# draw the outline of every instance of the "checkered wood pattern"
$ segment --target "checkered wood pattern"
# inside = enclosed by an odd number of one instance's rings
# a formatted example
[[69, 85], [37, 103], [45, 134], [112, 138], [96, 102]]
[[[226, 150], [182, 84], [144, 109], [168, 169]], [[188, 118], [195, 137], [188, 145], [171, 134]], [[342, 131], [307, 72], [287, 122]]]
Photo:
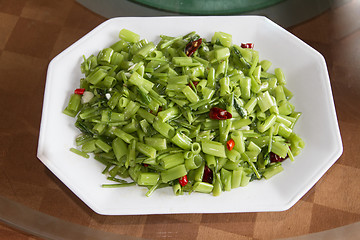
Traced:
[[[360, 23], [359, 19], [360, 1], [354, 0], [330, 10], [311, 20], [289, 29], [294, 34], [322, 53], [327, 61], [345, 151], [341, 157], [309, 192], [290, 210], [282, 212], [252, 213], [155, 215], [145, 216], [101, 216], [93, 212], [69, 190], [36, 158], [36, 154], [47, 66], [52, 58], [106, 19], [93, 13], [73, 0], [54, 1], [50, 0], [0, 0], [0, 102], [1, 106], [0, 125], [0, 195], [31, 208], [73, 223], [108, 232], [149, 239], [276, 239], [297, 236], [327, 230], [360, 221], [360, 157], [358, 153], [360, 145], [360, 78]], [[0, 223], [0, 239], [40, 239], [13, 229]]]

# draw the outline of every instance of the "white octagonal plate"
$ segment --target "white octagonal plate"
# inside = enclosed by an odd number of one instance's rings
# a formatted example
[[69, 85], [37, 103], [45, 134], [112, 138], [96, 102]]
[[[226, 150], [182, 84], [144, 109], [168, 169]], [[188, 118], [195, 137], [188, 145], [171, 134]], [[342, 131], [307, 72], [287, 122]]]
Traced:
[[[68, 187], [84, 202], [97, 213], [107, 215], [197, 213], [249, 212], [270, 211], [282, 211], [291, 207], [312, 187], [342, 154], [342, 146], [326, 64], [323, 56], [299, 39], [266, 18], [255, 16], [222, 16], [218, 17], [189, 17], [115, 18], [103, 23], [61, 53], [51, 61], [48, 68], [38, 149], [38, 158]], [[135, 187], [123, 188], [102, 188], [100, 184], [107, 183], [106, 176], [101, 173], [104, 166], [93, 159], [84, 159], [68, 150], [75, 145], [74, 140], [79, 133], [74, 126], [75, 120], [62, 113], [73, 90], [79, 86], [79, 80], [82, 76], [80, 69], [83, 54], [87, 57], [94, 54], [118, 40], [118, 34], [122, 27], [138, 33], [141, 37], [157, 43], [161, 34], [176, 36], [183, 35], [195, 30], [203, 38], [210, 39], [214, 32], [220, 31], [232, 34], [234, 44], [253, 42], [260, 55], [260, 59], [269, 59], [273, 64], [272, 70], [277, 67], [283, 68], [287, 81], [287, 86], [294, 94], [292, 101], [298, 111], [303, 113], [295, 128], [295, 132], [301, 136], [307, 145], [294, 162], [288, 161], [283, 162], [284, 171], [269, 180], [252, 181], [247, 187], [234, 189], [217, 197], [208, 194], [194, 193], [190, 195], [174, 196], [171, 188], [158, 189], [149, 197], [145, 196], [146, 188]]]

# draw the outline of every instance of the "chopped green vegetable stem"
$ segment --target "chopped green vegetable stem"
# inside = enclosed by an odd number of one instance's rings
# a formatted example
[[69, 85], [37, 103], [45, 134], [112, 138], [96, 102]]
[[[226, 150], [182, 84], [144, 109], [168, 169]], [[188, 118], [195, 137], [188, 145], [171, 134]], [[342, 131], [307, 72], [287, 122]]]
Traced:
[[[176, 196], [186, 192], [212, 193], [214, 197], [234, 188], [247, 186], [252, 180], [268, 179], [284, 170], [281, 163], [287, 156], [292, 162], [305, 146], [304, 141], [295, 132], [295, 125], [301, 115], [290, 101], [294, 94], [286, 88], [285, 71], [278, 67], [273, 72], [269, 71], [272, 64], [269, 60], [260, 60], [260, 56], [251, 43], [238, 45], [233, 44], [231, 34], [216, 31], [210, 41], [206, 41], [194, 32], [181, 36], [171, 36], [161, 35], [159, 44], [141, 39], [139, 34], [123, 28], [119, 33], [119, 40], [113, 44], [100, 50], [97, 55], [83, 56], [83, 62], [80, 67], [84, 76], [80, 81], [80, 88], [71, 94], [63, 113], [76, 119], [75, 126], [83, 133], [76, 138], [75, 144], [80, 150], [70, 147], [70, 151], [88, 159], [94, 153], [94, 158], [106, 166], [103, 172], [113, 184], [103, 184], [104, 189], [138, 185], [149, 188], [145, 195], [149, 197], [159, 188], [170, 186]], [[277, 161], [270, 160], [275, 154]], [[130, 178], [133, 182], [128, 182], [125, 178]]]

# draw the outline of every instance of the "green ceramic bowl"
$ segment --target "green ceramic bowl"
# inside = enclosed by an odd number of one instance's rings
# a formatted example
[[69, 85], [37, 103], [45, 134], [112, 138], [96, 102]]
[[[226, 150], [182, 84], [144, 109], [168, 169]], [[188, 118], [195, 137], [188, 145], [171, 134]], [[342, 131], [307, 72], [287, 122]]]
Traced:
[[247, 12], [256, 10], [268, 7], [283, 1], [285, 0], [131, 0], [134, 2], [138, 3], [155, 8], [168, 11], [184, 14], [197, 15], [220, 15], [235, 14]]

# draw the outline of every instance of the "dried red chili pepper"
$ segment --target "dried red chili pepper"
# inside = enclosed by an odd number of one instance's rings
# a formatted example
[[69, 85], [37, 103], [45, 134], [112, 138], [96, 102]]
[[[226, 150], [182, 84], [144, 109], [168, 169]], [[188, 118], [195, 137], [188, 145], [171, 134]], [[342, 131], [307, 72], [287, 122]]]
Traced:
[[181, 186], [183, 186], [187, 185], [188, 182], [187, 175], [184, 176], [180, 178], [179, 177], [179, 182]]
[[232, 118], [232, 114], [225, 110], [220, 108], [214, 107], [210, 109], [209, 115], [210, 119], [219, 120], [224, 120]]
[[74, 93], [76, 94], [83, 95], [85, 91], [85, 88], [77, 88], [79, 89], [75, 89]]
[[187, 44], [185, 48], [185, 54], [189, 57], [191, 57], [196, 51], [200, 46], [202, 42], [202, 38], [197, 39], [199, 40], [192, 41]]
[[192, 87], [192, 85], [193, 84], [196, 89], [196, 85], [197, 86], [199, 82], [197, 81], [192, 81], [192, 84], [190, 82], [188, 85], [190, 87]]
[[241, 48], [249, 48], [253, 49], [254, 48], [254, 44], [252, 43], [245, 43], [247, 44], [242, 43], [241, 46]]
[[227, 141], [226, 145], [228, 150], [230, 151], [234, 148], [235, 144], [235, 143], [233, 139], [231, 139]]
[[281, 162], [285, 160], [287, 158], [283, 158], [276, 154], [272, 152], [269, 153], [270, 161], [271, 162]]
[[143, 165], [144, 167], [148, 167], [149, 165], [144, 163]]
[[212, 184], [213, 180], [213, 171], [207, 166], [205, 166], [203, 176], [202, 181], [205, 182]]

